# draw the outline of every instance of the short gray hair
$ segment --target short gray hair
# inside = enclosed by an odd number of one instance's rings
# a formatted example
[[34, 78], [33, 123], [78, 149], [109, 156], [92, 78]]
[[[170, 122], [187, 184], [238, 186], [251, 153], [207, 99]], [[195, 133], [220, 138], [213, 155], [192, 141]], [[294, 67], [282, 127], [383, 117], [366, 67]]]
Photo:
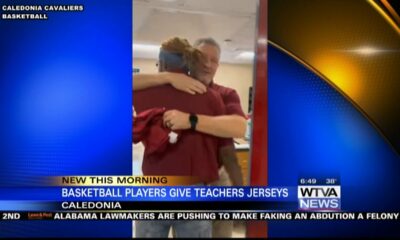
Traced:
[[221, 54], [221, 50], [220, 46], [216, 40], [210, 37], [206, 37], [208, 38], [200, 38], [195, 41], [193, 45], [196, 48], [202, 44], [205, 44], [215, 46], [219, 51]]

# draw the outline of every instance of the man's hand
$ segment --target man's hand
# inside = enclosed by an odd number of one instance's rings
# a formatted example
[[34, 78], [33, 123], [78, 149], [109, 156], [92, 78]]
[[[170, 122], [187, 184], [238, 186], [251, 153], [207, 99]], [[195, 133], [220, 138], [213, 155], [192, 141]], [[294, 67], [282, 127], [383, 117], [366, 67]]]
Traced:
[[243, 186], [243, 178], [241, 170], [241, 168], [239, 165], [236, 153], [236, 151], [233, 144], [222, 147], [219, 148], [219, 159], [222, 163], [224, 165], [225, 169], [228, 174], [233, 186]]
[[176, 89], [186, 92], [190, 94], [197, 94], [195, 93], [201, 94], [206, 93], [207, 89], [205, 85], [199, 81], [192, 78], [184, 74], [176, 73], [169, 73], [168, 71], [167, 75], [168, 74], [167, 78], [169, 83]]
[[206, 93], [207, 89], [205, 85], [199, 81], [192, 78], [184, 74], [178, 73], [164, 72], [153, 74], [134, 74], [133, 77], [133, 83], [132, 83], [134, 91], [141, 90], [166, 84], [170, 84], [172, 86], [176, 89], [190, 94], [201, 94]]
[[183, 130], [188, 129], [191, 127], [189, 119], [190, 114], [186, 113], [176, 110], [168, 110], [170, 111], [166, 111], [163, 116], [163, 121], [164, 125], [172, 130]]

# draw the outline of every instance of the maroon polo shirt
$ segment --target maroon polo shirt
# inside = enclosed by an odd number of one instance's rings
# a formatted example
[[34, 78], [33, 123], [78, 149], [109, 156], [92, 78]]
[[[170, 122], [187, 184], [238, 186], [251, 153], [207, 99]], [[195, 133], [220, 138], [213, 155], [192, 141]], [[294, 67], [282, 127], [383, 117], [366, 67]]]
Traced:
[[244, 117], [245, 117], [245, 115], [241, 107], [240, 99], [236, 91], [233, 89], [226, 87], [222, 86], [212, 82], [209, 87], [209, 89], [212, 89], [216, 91], [221, 95], [226, 111], [226, 115], [238, 115]]
[[[180, 133], [179, 138], [177, 143], [169, 145], [163, 153], [144, 155], [142, 170], [145, 175], [161, 175], [184, 176], [198, 176], [201, 182], [206, 183], [214, 181], [218, 179], [218, 150], [220, 138], [190, 130], [185, 130]], [[135, 110], [138, 113], [151, 108], [158, 107], [164, 107], [168, 110], [176, 109], [183, 112], [214, 116], [225, 115], [225, 107], [220, 94], [216, 90], [210, 89], [204, 94], [199, 94], [193, 95], [174, 89], [170, 84], [151, 88], [133, 92], [133, 102]]]
[[[245, 117], [245, 115], [241, 107], [240, 99], [236, 91], [233, 89], [219, 85], [213, 82], [209, 85], [209, 89], [212, 89], [218, 92], [221, 96], [224, 104], [225, 110], [225, 114], [228, 115], [238, 115], [244, 117]], [[233, 140], [232, 138], [221, 138], [219, 144], [220, 148], [228, 146], [234, 145]], [[222, 164], [221, 161], [220, 164]]]

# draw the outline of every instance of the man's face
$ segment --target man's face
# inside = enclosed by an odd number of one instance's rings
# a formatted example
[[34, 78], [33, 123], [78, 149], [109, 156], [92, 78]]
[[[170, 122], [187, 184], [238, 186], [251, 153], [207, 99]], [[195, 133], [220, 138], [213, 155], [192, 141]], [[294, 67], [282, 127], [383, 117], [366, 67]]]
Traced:
[[209, 44], [202, 44], [197, 47], [198, 51], [199, 50], [203, 53], [204, 59], [198, 68], [197, 77], [200, 81], [207, 85], [209, 85], [213, 80], [219, 65], [219, 61], [220, 53], [217, 47]]

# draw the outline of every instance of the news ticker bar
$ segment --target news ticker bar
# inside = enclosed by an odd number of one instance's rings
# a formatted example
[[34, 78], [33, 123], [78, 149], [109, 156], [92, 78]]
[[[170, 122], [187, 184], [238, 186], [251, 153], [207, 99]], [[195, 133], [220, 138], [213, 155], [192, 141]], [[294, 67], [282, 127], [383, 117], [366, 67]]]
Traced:
[[294, 221], [302, 221], [306, 220], [317, 221], [341, 220], [348, 221], [399, 221], [399, 212], [276, 212], [254, 211], [192, 211], [188, 212], [182, 211], [150, 211], [146, 212], [142, 211], [113, 211], [91, 212], [67, 212], [0, 212], [0, 221], [7, 221], [45, 220], [65, 220], [69, 221], [82, 220], [123, 220], [127, 221], [136, 220], [142, 220], [146, 221], [153, 220], [159, 221], [168, 220], [238, 220], [242, 221], [245, 220], [249, 221], [254, 220], [277, 221], [287, 220]]

